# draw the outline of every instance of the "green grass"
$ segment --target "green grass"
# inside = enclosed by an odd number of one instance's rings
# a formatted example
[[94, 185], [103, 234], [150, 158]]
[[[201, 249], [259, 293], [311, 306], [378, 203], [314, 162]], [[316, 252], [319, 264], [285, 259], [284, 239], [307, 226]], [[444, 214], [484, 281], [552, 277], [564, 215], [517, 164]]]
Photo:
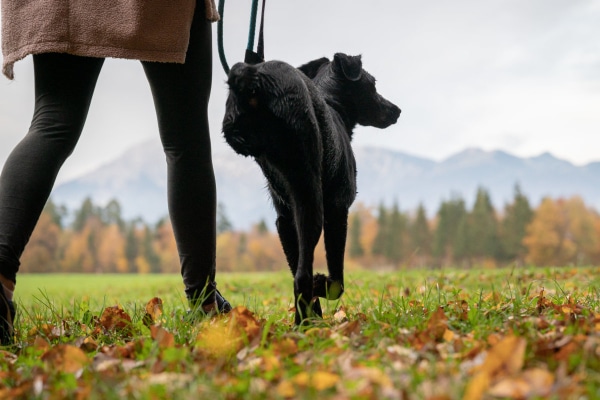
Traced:
[[[20, 314], [16, 322], [18, 347], [0, 356], [0, 397], [45, 398], [126, 398], [139, 399], [182, 398], [364, 398], [457, 399], [474, 392], [479, 372], [498, 341], [515, 336], [526, 341], [525, 355], [489, 372], [490, 381], [477, 398], [486, 398], [503, 388], [523, 389], [522, 381], [529, 382], [528, 398], [600, 398], [600, 275], [597, 268], [576, 268], [472, 270], [418, 270], [386, 272], [361, 271], [348, 273], [344, 295], [340, 301], [321, 301], [325, 317], [304, 330], [293, 326], [292, 278], [289, 273], [219, 274], [219, 290], [235, 305], [245, 306], [255, 317], [240, 315], [189, 323], [180, 275], [19, 275], [16, 294]], [[165, 307], [160, 324], [172, 341], [162, 342], [143, 322], [146, 303], [153, 297], [161, 298]], [[100, 330], [98, 319], [105, 308], [119, 304], [132, 320], [127, 329]], [[64, 344], [83, 349], [86, 357], [72, 372], [61, 360], [80, 354], [61, 353]], [[529, 376], [542, 371], [552, 384], [527, 381]]]

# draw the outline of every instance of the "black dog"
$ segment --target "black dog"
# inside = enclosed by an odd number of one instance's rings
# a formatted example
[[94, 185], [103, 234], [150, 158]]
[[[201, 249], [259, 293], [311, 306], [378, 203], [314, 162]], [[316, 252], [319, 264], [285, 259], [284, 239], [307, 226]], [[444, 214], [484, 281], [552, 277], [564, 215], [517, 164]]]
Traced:
[[[349, 56], [337, 53], [333, 61], [323, 58], [307, 63], [297, 69], [284, 62], [271, 61], [255, 65], [240, 63], [233, 66], [228, 77], [229, 93], [223, 125], [223, 133], [228, 144], [239, 154], [254, 157], [268, 181], [268, 186], [277, 214], [277, 229], [288, 263], [294, 277], [294, 290], [296, 309], [295, 322], [300, 325], [305, 318], [322, 314], [318, 296], [336, 300], [343, 292], [343, 273], [348, 211], [356, 196], [356, 165], [350, 142], [355, 124], [385, 128], [396, 122], [401, 112], [399, 108], [379, 95], [375, 88], [375, 79], [363, 70], [360, 56]], [[314, 250], [323, 229], [329, 275], [313, 274]]]

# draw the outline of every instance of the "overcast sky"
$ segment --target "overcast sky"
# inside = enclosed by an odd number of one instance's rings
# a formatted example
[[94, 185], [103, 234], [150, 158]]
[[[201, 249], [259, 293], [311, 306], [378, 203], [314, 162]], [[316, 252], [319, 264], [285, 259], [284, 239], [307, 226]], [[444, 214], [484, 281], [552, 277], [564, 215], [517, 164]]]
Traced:
[[[431, 0], [427, 1], [383, 0], [357, 1], [339, 0], [267, 1], [265, 41], [266, 58], [283, 60], [295, 65], [338, 52], [363, 55], [363, 66], [377, 78], [379, 92], [400, 107], [403, 112], [397, 124], [383, 131], [372, 128], [358, 128], [354, 141], [356, 145], [373, 145], [440, 160], [468, 147], [478, 147], [488, 150], [501, 149], [520, 156], [532, 156], [548, 152], [579, 165], [600, 159], [600, 2], [592, 0]], [[155, 116], [148, 85], [139, 61], [107, 60], [100, 76], [84, 133], [75, 152], [63, 167], [59, 181], [85, 173], [123, 153], [133, 144], [158, 139]], [[33, 62], [29, 57], [15, 65], [15, 82], [0, 77], [0, 164], [4, 162], [10, 151], [27, 131], [33, 108]], [[227, 0], [225, 14], [225, 47], [230, 65], [242, 59], [247, 39], [250, 1]], [[230, 151], [220, 133], [226, 95], [225, 76], [218, 61], [215, 23], [214, 28], [214, 74], [210, 113], [214, 152]]]

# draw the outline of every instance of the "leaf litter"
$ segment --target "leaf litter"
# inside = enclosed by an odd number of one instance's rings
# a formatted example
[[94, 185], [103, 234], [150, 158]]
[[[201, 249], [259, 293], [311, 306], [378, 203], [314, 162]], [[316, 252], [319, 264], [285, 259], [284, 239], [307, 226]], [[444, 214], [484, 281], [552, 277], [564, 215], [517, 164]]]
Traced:
[[221, 398], [429, 399], [510, 399], [599, 398], [600, 394], [600, 304], [597, 288], [576, 282], [598, 282], [596, 270], [583, 268], [553, 271], [556, 290], [547, 289], [547, 272], [526, 269], [522, 275], [502, 288], [495, 286], [487, 290], [457, 290], [465, 277], [464, 272], [446, 273], [410, 287], [388, 284], [383, 288], [370, 287], [368, 294], [358, 292], [341, 303], [336, 303], [328, 318], [315, 322], [309, 329], [297, 329], [292, 325], [293, 313], [288, 311], [285, 316], [255, 313], [245, 306], [237, 306], [228, 315], [218, 315], [192, 323], [183, 321], [177, 313], [165, 314], [163, 301], [156, 296], [147, 302], [139, 318], [118, 305], [106, 307], [86, 322], [67, 318], [34, 321], [18, 348], [0, 351], [0, 398], [86, 398], [91, 395], [108, 398], [159, 398], [215, 396]]

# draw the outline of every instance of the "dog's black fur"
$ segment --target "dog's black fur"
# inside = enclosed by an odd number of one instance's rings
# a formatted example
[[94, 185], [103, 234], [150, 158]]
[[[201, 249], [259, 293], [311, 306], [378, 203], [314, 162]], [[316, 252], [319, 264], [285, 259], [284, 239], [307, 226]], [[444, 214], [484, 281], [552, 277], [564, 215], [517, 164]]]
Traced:
[[[336, 53], [332, 62], [327, 57], [312, 61], [296, 69], [285, 62], [271, 61], [255, 65], [240, 63], [233, 66], [228, 77], [229, 93], [223, 125], [223, 133], [228, 144], [239, 154], [254, 157], [268, 181], [268, 186], [277, 214], [277, 229], [289, 266], [294, 277], [294, 290], [296, 309], [295, 322], [300, 325], [307, 317], [322, 316], [318, 296], [336, 300], [343, 292], [343, 273], [348, 211], [356, 196], [356, 165], [350, 142], [356, 124], [385, 128], [396, 122], [401, 110], [376, 92], [374, 78], [362, 69], [361, 57]], [[313, 276], [313, 252], [323, 229], [329, 276], [319, 275]]]

